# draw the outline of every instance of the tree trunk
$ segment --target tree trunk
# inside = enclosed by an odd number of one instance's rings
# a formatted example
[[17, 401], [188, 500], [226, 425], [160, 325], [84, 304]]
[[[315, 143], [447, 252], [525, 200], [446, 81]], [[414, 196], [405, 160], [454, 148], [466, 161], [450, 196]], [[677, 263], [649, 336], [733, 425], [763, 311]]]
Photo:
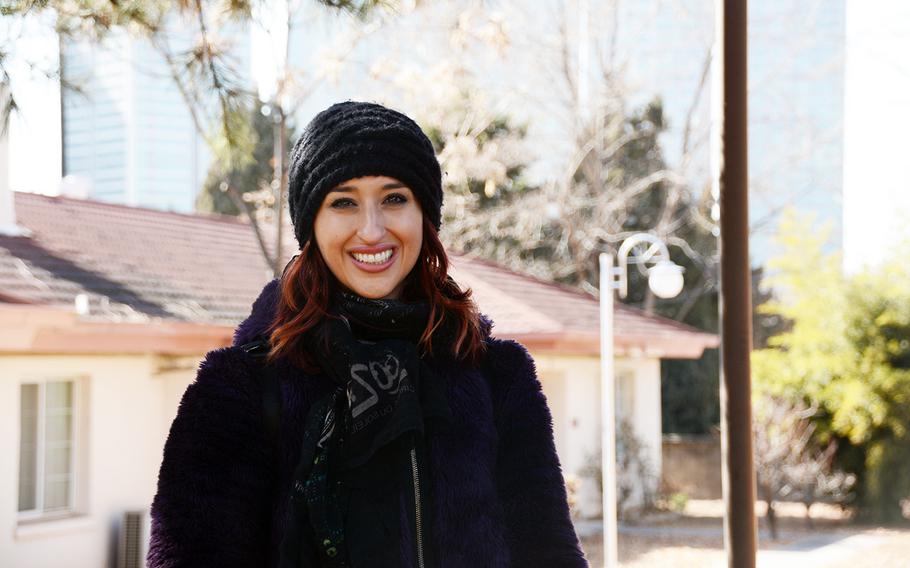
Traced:
[[760, 487], [763, 499], [766, 503], [767, 507], [766, 514], [766, 520], [772, 540], [776, 540], [778, 536], [776, 520], [776, 513], [774, 506], [773, 492], [769, 486], [763, 483]]

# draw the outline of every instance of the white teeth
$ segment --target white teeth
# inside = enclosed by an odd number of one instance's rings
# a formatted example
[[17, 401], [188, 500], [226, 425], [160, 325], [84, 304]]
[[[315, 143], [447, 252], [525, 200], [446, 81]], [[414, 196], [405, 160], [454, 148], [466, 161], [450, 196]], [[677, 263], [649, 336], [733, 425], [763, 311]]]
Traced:
[[392, 249], [387, 249], [387, 250], [377, 254], [367, 254], [353, 253], [354, 258], [361, 262], [375, 264], [381, 264], [389, 260], [392, 254]]

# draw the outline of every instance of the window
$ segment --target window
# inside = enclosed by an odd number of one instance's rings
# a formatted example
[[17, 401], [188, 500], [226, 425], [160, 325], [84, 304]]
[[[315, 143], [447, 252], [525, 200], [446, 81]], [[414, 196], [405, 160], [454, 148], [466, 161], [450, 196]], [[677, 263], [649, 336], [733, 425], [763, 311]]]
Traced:
[[18, 511], [22, 517], [43, 516], [50, 513], [64, 512], [73, 509], [74, 497], [74, 460], [75, 452], [74, 411], [77, 391], [75, 381], [50, 381], [38, 383], [28, 383], [20, 385], [20, 422]]

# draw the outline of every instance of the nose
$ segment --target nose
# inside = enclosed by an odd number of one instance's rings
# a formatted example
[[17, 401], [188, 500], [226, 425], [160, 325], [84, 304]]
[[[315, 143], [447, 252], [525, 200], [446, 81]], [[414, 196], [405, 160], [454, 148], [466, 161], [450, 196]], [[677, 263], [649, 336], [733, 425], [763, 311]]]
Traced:
[[358, 231], [358, 237], [366, 243], [374, 243], [378, 242], [385, 236], [386, 230], [383, 212], [380, 207], [365, 207]]

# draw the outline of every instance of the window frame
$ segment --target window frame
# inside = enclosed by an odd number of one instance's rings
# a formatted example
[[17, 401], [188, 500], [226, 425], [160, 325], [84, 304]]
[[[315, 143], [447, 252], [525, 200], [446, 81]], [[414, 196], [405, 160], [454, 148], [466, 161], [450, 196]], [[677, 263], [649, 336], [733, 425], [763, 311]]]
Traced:
[[[22, 523], [68, 517], [78, 513], [80, 474], [81, 429], [83, 389], [82, 378], [73, 376], [59, 377], [32, 378], [19, 381], [18, 421], [19, 431], [17, 449], [16, 488], [17, 522]], [[67, 502], [64, 506], [51, 509], [45, 509], [46, 460], [47, 398], [47, 386], [51, 383], [70, 383], [72, 387], [72, 398], [70, 408], [70, 435], [69, 472], [65, 475], [69, 476]], [[35, 449], [35, 485], [34, 492], [35, 508], [19, 511], [18, 506], [20, 499], [20, 477], [22, 469], [22, 388], [27, 385], [36, 385], [38, 390], [37, 397], [38, 410]]]

